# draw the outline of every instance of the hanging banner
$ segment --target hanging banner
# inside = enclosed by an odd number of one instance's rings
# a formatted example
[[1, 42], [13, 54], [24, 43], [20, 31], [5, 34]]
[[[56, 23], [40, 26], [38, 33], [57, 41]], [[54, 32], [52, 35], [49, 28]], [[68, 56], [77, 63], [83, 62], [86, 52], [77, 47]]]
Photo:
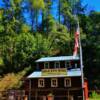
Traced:
[[42, 72], [42, 76], [57, 75], [67, 75], [67, 69], [65, 68], [61, 68], [57, 69], [43, 69]]

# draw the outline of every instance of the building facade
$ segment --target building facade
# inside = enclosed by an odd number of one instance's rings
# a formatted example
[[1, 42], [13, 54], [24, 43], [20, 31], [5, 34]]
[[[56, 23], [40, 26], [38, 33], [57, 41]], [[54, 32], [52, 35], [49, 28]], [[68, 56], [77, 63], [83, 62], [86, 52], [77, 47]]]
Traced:
[[28, 85], [26, 92], [28, 96], [29, 100], [82, 100], [83, 92], [82, 86], [81, 73], [80, 62], [79, 57], [67, 56], [61, 56], [57, 57], [49, 57], [41, 58], [36, 61], [37, 65], [37, 70], [35, 71], [27, 77], [28, 81], [27, 82], [27, 87]]

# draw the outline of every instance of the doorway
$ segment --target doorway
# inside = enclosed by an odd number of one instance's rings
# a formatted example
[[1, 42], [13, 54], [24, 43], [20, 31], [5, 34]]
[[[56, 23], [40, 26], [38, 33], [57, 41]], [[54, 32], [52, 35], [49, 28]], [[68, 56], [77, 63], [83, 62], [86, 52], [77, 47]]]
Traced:
[[47, 97], [45, 96], [41, 96], [40, 95], [39, 100], [47, 100]]

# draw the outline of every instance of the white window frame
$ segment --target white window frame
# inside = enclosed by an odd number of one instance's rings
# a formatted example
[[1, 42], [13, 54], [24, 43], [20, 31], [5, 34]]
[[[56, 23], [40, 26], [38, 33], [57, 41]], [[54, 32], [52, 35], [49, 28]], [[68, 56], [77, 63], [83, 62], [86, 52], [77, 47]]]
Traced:
[[[49, 69], [49, 65], [50, 66], [49, 62], [44, 62], [44, 69], [48, 69]], [[46, 64], [48, 64], [48, 68], [46, 66]]]
[[[71, 78], [65, 78], [64, 81], [64, 86], [67, 87], [71, 87]], [[68, 79], [69, 83], [69, 84], [66, 83]]]
[[[60, 68], [60, 62], [59, 61], [55, 62], [55, 68]], [[58, 65], [57, 67], [56, 65]], [[59, 63], [57, 64], [57, 63]]]
[[[56, 78], [52, 78], [51, 81], [51, 87], [58, 87], [58, 79]], [[56, 85], [53, 84], [53, 81], [56, 81]]]
[[65, 68], [71, 68], [71, 65], [69, 61], [65, 61]]
[[[45, 80], [43, 79], [38, 79], [38, 87], [45, 87]], [[43, 81], [43, 85], [41, 85], [41, 81]]]

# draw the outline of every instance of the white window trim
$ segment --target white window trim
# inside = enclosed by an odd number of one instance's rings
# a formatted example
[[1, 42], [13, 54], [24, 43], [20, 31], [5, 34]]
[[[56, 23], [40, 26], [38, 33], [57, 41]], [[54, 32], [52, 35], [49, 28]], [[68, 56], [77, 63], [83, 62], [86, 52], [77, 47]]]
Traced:
[[[59, 68], [60, 68], [60, 66], [60, 62], [58, 61], [56, 62], [55, 62], [55, 68]], [[59, 65], [58, 67], [56, 67], [56, 64], [57, 62]]]
[[[58, 79], [56, 78], [52, 78], [51, 81], [51, 87], [59, 87], [58, 86]], [[56, 80], [56, 86], [53, 84], [53, 80]]]
[[[38, 79], [38, 87], [46, 87], [45, 86], [45, 80], [43, 79]], [[43, 86], [40, 84], [40, 81], [43, 81]]]
[[[65, 78], [64, 81], [64, 86], [67, 87], [71, 87], [71, 78]], [[66, 84], [66, 80], [69, 80], [69, 84]]]
[[[44, 68], [44, 69], [49, 69], [50, 64], [48, 63], [50, 62], [44, 62]], [[48, 64], [48, 68], [46, 68], [46, 66], [45, 65]]]

